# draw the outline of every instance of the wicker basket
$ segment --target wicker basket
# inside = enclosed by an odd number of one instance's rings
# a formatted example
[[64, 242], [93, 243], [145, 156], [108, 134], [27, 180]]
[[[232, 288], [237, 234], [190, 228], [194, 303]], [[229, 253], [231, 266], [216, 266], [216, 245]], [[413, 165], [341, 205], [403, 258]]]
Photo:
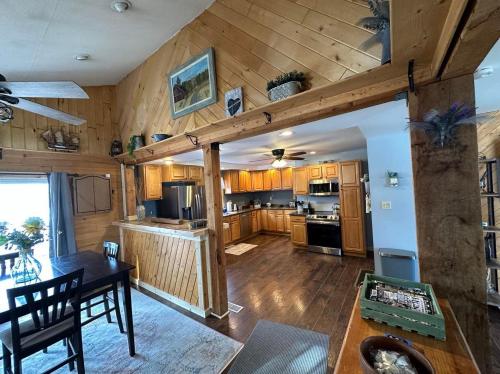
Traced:
[[298, 81], [292, 81], [280, 85], [275, 87], [268, 91], [268, 96], [269, 100], [274, 101], [281, 100], [301, 92], [301, 83]]

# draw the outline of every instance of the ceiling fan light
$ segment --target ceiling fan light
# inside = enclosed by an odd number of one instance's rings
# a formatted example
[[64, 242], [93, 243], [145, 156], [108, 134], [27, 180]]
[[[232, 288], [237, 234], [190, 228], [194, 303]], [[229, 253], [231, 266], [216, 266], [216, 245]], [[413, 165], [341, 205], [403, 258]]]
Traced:
[[275, 168], [282, 168], [286, 166], [287, 164], [287, 162], [285, 160], [281, 159], [277, 159], [273, 161], [271, 165]]
[[111, 3], [111, 8], [115, 11], [119, 13], [122, 13], [126, 11], [131, 7], [131, 3], [129, 1], [125, 0], [116, 0]]

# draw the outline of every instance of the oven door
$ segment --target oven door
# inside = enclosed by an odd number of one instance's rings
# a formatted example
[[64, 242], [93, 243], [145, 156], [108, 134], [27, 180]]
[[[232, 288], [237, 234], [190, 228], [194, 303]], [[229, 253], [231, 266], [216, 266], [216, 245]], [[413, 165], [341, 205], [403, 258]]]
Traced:
[[[341, 255], [341, 236], [340, 223], [337, 221], [307, 221], [307, 225], [308, 245], [311, 250], [319, 251], [324, 253]], [[332, 252], [328, 250], [332, 248]]]

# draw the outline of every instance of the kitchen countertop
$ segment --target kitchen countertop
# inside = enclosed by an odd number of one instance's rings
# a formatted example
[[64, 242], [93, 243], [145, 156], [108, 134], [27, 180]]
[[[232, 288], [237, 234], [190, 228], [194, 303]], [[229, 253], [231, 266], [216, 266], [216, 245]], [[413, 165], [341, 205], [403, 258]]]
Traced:
[[152, 222], [150, 220], [146, 219], [142, 221], [128, 221], [122, 220], [113, 222], [112, 224], [121, 228], [138, 231], [169, 235], [170, 236], [181, 237], [187, 239], [192, 239], [202, 237], [208, 234], [208, 228], [190, 229], [187, 223], [178, 225]]
[[260, 207], [262, 208], [251, 208], [235, 211], [233, 212], [223, 213], [223, 216], [226, 217], [235, 215], [249, 212], [257, 210], [296, 210], [296, 208], [292, 208], [287, 206], [282, 207], [276, 206], [269, 207], [263, 206]]

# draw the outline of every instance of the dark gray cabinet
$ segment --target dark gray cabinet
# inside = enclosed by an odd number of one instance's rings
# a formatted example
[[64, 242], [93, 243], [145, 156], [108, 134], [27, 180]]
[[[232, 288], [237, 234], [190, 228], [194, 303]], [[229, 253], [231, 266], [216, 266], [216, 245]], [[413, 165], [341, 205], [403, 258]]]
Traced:
[[73, 177], [73, 197], [74, 215], [95, 213], [111, 211], [111, 189], [110, 178], [103, 176], [95, 176], [87, 175], [87, 176]]

